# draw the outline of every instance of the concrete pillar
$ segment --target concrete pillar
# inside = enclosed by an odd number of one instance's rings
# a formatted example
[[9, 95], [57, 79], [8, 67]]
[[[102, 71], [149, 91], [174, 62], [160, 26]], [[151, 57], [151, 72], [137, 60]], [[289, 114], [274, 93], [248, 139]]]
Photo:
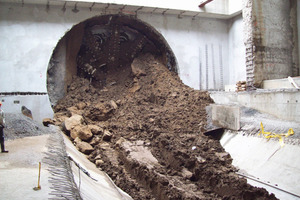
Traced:
[[299, 43], [300, 39], [300, 0], [297, 0], [297, 24], [298, 30], [297, 28], [298, 34], [298, 75], [300, 75], [300, 63], [299, 65], [300, 61], [300, 41]]
[[263, 80], [285, 78], [289, 76], [295, 76], [299, 75], [298, 65], [297, 30], [297, 11], [296, 13], [297, 4], [296, 0], [285, 1], [279, 0], [244, 0], [244, 8], [243, 10], [246, 52], [246, 59], [247, 81], [249, 86], [260, 87]]

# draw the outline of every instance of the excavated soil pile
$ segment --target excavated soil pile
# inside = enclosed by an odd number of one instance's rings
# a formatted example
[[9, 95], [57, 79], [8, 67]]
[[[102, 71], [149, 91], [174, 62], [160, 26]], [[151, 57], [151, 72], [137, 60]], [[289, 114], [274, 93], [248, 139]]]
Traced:
[[62, 128], [81, 152], [87, 154], [88, 158], [111, 177], [117, 185], [129, 194], [135, 199], [172, 199], [177, 200], [186, 199], [276, 199], [274, 195], [269, 195], [266, 190], [253, 187], [247, 184], [246, 180], [235, 174], [236, 170], [231, 164], [232, 160], [229, 154], [225, 152], [219, 142], [202, 134], [206, 123], [206, 114], [205, 107], [212, 102], [208, 93], [194, 90], [184, 85], [176, 74], [168, 70], [159, 60], [148, 54], [136, 58], [130, 66], [115, 70], [106, 71], [106, 85], [103, 89], [83, 78], [74, 77], [72, 84], [68, 86], [67, 94], [55, 107], [55, 117], [54, 122]]

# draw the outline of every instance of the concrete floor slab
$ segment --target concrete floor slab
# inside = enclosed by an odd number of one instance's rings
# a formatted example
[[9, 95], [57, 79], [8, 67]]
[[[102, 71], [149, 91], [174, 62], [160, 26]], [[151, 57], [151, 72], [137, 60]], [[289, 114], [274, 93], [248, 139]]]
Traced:
[[10, 153], [0, 153], [0, 175], [1, 179], [0, 184], [0, 199], [14, 200], [25, 199], [23, 200], [42, 199], [48, 199], [48, 194], [50, 191], [50, 186], [48, 182], [49, 173], [47, 170], [47, 164], [42, 163], [41, 168], [41, 177], [40, 182], [41, 190], [36, 191], [32, 189], [38, 186], [39, 162], [42, 162], [43, 152], [47, 150], [45, 147], [49, 135], [45, 135], [41, 136], [31, 137], [7, 141], [5, 142], [6, 148]]
[[[49, 194], [53, 192], [51, 188], [52, 186], [49, 182], [51, 175], [49, 171], [50, 165], [43, 161], [47, 155], [50, 135], [44, 135], [40, 136], [28, 137], [12, 140], [5, 141], [6, 148], [10, 153], [0, 153], [0, 200], [18, 200], [22, 199], [26, 200], [41, 199], [41, 200], [45, 199], [54, 198]], [[95, 167], [95, 165], [89, 161], [84, 154], [80, 153], [66, 136], [63, 135], [67, 153], [71, 158], [71, 168], [73, 172], [74, 180], [78, 188], [79, 188], [82, 199], [109, 200], [119, 199], [126, 200], [132, 199], [130, 196], [118, 188], [114, 184], [106, 174]], [[41, 162], [41, 175], [40, 182], [41, 190], [34, 191], [33, 188], [38, 186], [39, 162]], [[79, 170], [78, 166], [82, 167]]]

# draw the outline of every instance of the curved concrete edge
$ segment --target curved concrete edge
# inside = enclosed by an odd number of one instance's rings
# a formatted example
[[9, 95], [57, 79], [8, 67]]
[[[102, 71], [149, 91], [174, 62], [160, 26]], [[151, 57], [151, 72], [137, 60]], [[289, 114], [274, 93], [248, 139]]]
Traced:
[[244, 132], [234, 132], [226, 130], [220, 141], [221, 144], [224, 148], [230, 154], [233, 159], [233, 165], [239, 169], [239, 174], [246, 177], [249, 184], [267, 189], [270, 193], [274, 193], [277, 198], [282, 199], [300, 199], [300, 156], [299, 158], [300, 150], [299, 141], [294, 145], [286, 143], [282, 148], [276, 139], [268, 140], [263, 137], [245, 135]]
[[82, 199], [97, 200], [120, 200], [118, 199], [127, 200], [133, 200], [130, 196], [115, 185], [111, 179], [109, 178], [107, 174], [101, 171], [91, 162], [87, 159], [85, 155], [78, 151], [69, 139], [63, 134], [64, 142], [66, 146], [66, 152], [70, 158], [71, 166], [75, 182], [82, 198]]

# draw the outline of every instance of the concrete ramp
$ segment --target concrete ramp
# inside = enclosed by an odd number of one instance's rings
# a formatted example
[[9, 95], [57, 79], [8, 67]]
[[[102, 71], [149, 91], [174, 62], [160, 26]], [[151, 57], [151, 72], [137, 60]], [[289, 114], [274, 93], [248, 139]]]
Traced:
[[72, 172], [73, 172], [74, 180], [76, 184], [79, 191], [81, 197], [85, 200], [120, 200], [118, 199], [125, 200], [131, 200], [132, 198], [126, 193], [116, 186], [110, 178], [106, 174], [95, 167], [95, 165], [88, 160], [85, 155], [78, 151], [68, 138], [64, 135], [63, 135], [65, 146], [66, 144], [66, 152], [70, 159]]
[[[274, 193], [277, 198], [284, 200], [293, 200], [300, 199], [300, 127], [300, 123], [293, 121], [289, 121], [276, 118], [271, 115], [257, 111], [257, 110], [240, 106], [240, 129], [237, 131], [226, 128], [220, 139], [220, 143], [231, 156], [233, 160], [233, 165], [239, 169], [238, 174], [246, 178], [249, 184], [255, 186], [264, 188], [271, 193]], [[288, 137], [283, 137], [284, 146], [282, 148], [279, 142], [279, 138], [266, 139], [263, 135], [259, 135], [261, 128], [260, 123], [262, 123], [266, 132], [278, 133], [286, 133], [291, 127], [295, 134]], [[208, 120], [207, 129], [215, 129], [212, 118], [212, 106], [207, 107]], [[224, 114], [226, 117], [226, 112], [221, 110]]]
[[286, 200], [291, 199], [300, 199], [300, 152], [299, 139], [293, 139], [293, 145], [289, 141], [285, 141], [285, 145], [281, 147], [277, 139], [268, 140], [264, 137], [250, 136], [251, 135], [246, 136], [244, 132], [238, 132], [238, 133], [226, 130], [220, 141], [225, 150], [230, 153], [230, 154], [233, 159], [233, 165], [239, 168], [239, 174], [246, 177], [249, 183], [252, 185], [266, 188], [270, 193], [274, 193], [277, 198]]

